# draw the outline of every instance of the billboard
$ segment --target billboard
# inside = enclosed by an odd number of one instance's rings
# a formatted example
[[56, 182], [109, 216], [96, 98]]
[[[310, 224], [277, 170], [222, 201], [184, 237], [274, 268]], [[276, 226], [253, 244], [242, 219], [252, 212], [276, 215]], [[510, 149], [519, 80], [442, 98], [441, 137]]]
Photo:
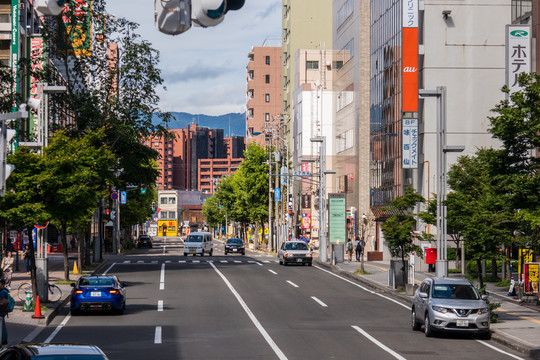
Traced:
[[330, 243], [345, 243], [347, 239], [346, 220], [346, 201], [345, 194], [341, 193], [333, 193], [328, 195], [328, 210], [329, 208], [328, 217], [328, 221], [329, 227], [328, 232], [329, 236], [328, 236]]
[[402, 120], [403, 127], [402, 156], [403, 168], [415, 169], [418, 168], [418, 119], [406, 119], [406, 118]]
[[11, 0], [11, 44], [10, 64], [12, 71], [13, 80], [12, 87], [12, 93], [14, 96], [12, 108], [12, 112], [16, 112], [18, 109], [15, 98], [15, 94], [17, 94], [19, 89], [18, 76], [19, 49], [19, 0]]
[[419, 15], [418, 6], [418, 0], [403, 0], [403, 18], [402, 41], [402, 77], [403, 81], [402, 98], [402, 112], [418, 112], [418, 19]]
[[517, 81], [519, 76], [519, 75], [525, 72], [530, 74], [531, 70], [531, 29], [529, 25], [506, 25], [506, 84], [510, 90], [510, 93], [521, 90]]
[[65, 56], [92, 56], [92, 2], [85, 0], [70, 0], [65, 6], [61, 16], [58, 22], [58, 28], [59, 34], [58, 39], [58, 54]]

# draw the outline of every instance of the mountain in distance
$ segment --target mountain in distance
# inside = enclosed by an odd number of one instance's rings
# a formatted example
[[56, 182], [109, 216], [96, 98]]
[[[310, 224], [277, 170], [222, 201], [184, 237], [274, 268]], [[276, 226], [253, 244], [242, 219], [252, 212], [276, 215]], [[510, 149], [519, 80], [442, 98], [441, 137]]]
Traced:
[[181, 112], [171, 112], [174, 118], [169, 123], [169, 129], [184, 129], [191, 124], [197, 124], [201, 127], [206, 127], [212, 129], [224, 129], [224, 137], [237, 136], [245, 136], [246, 132], [246, 122], [245, 113], [231, 113], [217, 116], [213, 116], [201, 114], [193, 114]]

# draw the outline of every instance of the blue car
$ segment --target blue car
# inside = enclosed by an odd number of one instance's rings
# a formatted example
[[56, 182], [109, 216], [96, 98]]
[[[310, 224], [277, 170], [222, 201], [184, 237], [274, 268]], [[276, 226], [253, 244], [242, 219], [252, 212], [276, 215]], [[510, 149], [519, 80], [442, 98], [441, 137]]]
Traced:
[[72, 283], [71, 285], [73, 288], [71, 296], [71, 314], [75, 315], [82, 311], [99, 310], [108, 310], [113, 311], [119, 314], [123, 314], [125, 310], [126, 292], [125, 287], [127, 283], [121, 283], [117, 277], [112, 275], [92, 275], [80, 277], [76, 284]]

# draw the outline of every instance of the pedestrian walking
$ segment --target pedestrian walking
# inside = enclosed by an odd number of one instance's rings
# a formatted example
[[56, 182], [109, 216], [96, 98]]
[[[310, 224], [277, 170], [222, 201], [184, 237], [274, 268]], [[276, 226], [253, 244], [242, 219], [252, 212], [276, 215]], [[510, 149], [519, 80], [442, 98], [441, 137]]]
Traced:
[[353, 243], [352, 243], [351, 239], [348, 239], [346, 246], [347, 251], [349, 259], [349, 262], [353, 261], [352, 260], [353, 247]]
[[[1, 310], [0, 315], [0, 319], [2, 323], [1, 328], [1, 342], [2, 346], [7, 344], [8, 335], [7, 328], [5, 320], [8, 313], [8, 308], [6, 308]], [[9, 301], [9, 290], [5, 287], [6, 283], [4, 279], [0, 279], [0, 297]]]
[[4, 253], [4, 257], [2, 260], [1, 265], [3, 272], [3, 278], [5, 281], [5, 287], [9, 288], [11, 284], [13, 268], [14, 259], [12, 258], [12, 254], [9, 250]]
[[26, 244], [24, 250], [22, 254], [22, 259], [24, 260], [27, 274], [30, 274], [31, 268], [31, 258], [32, 252], [29, 244]]
[[357, 236], [355, 242], [354, 246], [355, 248], [356, 261], [359, 262], [361, 261], [361, 257], [363, 256], [363, 242], [361, 241], [359, 236]]

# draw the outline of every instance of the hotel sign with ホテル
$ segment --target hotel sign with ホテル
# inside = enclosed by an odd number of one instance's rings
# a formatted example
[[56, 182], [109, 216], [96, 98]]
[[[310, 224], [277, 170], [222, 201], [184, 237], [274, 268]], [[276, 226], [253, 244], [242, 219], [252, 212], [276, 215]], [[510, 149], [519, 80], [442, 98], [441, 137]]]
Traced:
[[403, 46], [402, 53], [402, 62], [403, 66], [402, 71], [403, 86], [402, 95], [402, 112], [418, 112], [418, 37], [419, 9], [418, 0], [403, 0], [403, 20], [402, 42]]
[[520, 90], [518, 79], [519, 75], [523, 73], [531, 73], [531, 29], [529, 25], [517, 25], [506, 25], [506, 84], [510, 90], [510, 93]]

